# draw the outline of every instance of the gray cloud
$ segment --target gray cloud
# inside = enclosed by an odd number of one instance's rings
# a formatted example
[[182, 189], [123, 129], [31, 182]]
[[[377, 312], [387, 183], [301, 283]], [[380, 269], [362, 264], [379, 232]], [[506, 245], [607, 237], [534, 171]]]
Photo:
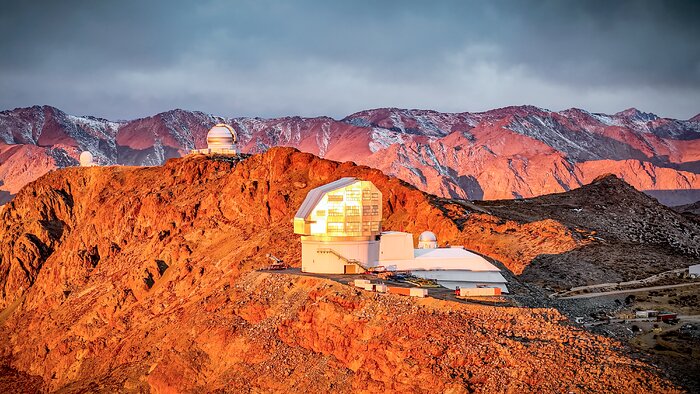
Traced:
[[101, 2], [86, 1], [4, 2], [0, 4], [0, 109], [47, 103], [76, 114], [92, 114], [115, 119], [142, 116], [177, 107], [233, 116], [327, 115], [340, 117], [361, 109], [383, 106], [435, 109], [445, 111], [474, 111], [509, 105], [532, 104], [557, 110], [574, 106], [602, 112], [615, 112], [631, 106], [670, 117], [687, 118], [700, 112], [700, 25], [693, 19], [700, 14], [700, 2], [617, 1], [435, 1], [361, 1], [343, 2], [223, 1]]

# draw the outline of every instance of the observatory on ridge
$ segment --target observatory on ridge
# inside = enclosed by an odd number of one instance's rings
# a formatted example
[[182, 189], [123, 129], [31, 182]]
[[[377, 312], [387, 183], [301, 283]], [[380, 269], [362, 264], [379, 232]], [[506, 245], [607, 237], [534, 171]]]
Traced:
[[98, 164], [94, 161], [94, 157], [92, 153], [88, 151], [83, 151], [79, 156], [79, 162], [81, 167], [88, 167], [97, 166]]
[[301, 235], [302, 251], [302, 271], [329, 274], [360, 273], [369, 268], [377, 265], [379, 250], [378, 238], [381, 232], [382, 204], [382, 193], [370, 182], [347, 177], [311, 190], [294, 217], [294, 232]]
[[215, 125], [208, 131], [207, 138], [207, 148], [203, 149], [194, 149], [190, 151], [190, 153], [211, 154], [236, 154], [235, 145], [237, 138], [236, 134], [233, 128], [226, 124], [221, 123]]
[[437, 245], [437, 237], [432, 232], [426, 231], [419, 236], [418, 249], [413, 249], [413, 234], [402, 232], [386, 232], [381, 234], [379, 266], [383, 266], [388, 271], [410, 271], [416, 277], [435, 280], [441, 285], [449, 289], [461, 288], [477, 288], [481, 287], [498, 288], [504, 293], [508, 293], [507, 280], [500, 274], [500, 269], [481, 256], [465, 249], [461, 246], [444, 247], [440, 248]]
[[437, 236], [428, 230], [418, 236], [418, 248], [414, 249], [413, 235], [405, 232], [391, 231], [382, 232], [382, 194], [372, 182], [347, 177], [310, 190], [294, 218], [294, 233], [302, 236], [302, 272], [325, 274], [354, 274], [376, 269], [384, 269], [388, 271], [410, 271], [415, 276], [436, 281], [447, 288], [496, 288], [508, 293], [507, 282], [498, 268], [481, 256], [458, 246], [439, 248]]

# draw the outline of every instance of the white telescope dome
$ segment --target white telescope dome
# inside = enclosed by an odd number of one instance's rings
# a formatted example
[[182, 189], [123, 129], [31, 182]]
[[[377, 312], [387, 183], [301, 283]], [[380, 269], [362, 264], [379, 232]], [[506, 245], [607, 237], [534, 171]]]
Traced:
[[208, 131], [207, 138], [207, 144], [209, 149], [232, 149], [236, 141], [236, 136], [234, 131], [232, 127], [228, 125], [224, 124], [217, 124]]
[[425, 231], [421, 233], [419, 237], [419, 241], [437, 241], [437, 237], [436, 236], [433, 232], [429, 231]]
[[87, 151], [83, 151], [80, 155], [79, 157], [79, 161], [81, 166], [86, 167], [93, 166], [94, 164], [94, 158], [91, 152]]
[[418, 244], [418, 249], [432, 249], [437, 248], [437, 237], [433, 232], [429, 231], [425, 231], [419, 235]]

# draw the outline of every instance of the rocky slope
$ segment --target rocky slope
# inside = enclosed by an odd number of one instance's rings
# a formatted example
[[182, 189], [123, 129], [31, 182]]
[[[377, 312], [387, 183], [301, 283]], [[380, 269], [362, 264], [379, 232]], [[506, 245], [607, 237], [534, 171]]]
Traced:
[[654, 199], [636, 190], [614, 175], [605, 175], [596, 179], [590, 184], [566, 193], [552, 194], [525, 200], [482, 201], [475, 204], [498, 217], [524, 223], [552, 220], [580, 234], [590, 241], [559, 255], [544, 254], [534, 257], [522, 271], [521, 279], [561, 289], [588, 284], [625, 281], [644, 278], [663, 271], [686, 267], [700, 262], [700, 223], [659, 203]]
[[680, 213], [689, 215], [694, 216], [700, 216], [700, 201], [696, 201], [696, 202], [688, 204], [673, 207], [674, 210]]
[[309, 189], [349, 174], [373, 181], [384, 194], [385, 228], [417, 232], [430, 229], [453, 244], [466, 240], [517, 270], [531, 256], [563, 253], [593, 241], [553, 219], [527, 220], [501, 218], [474, 204], [438, 199], [370, 168], [327, 161], [289, 148], [276, 148], [252, 157], [191, 157], [169, 160], [163, 168], [108, 167], [74, 168], [52, 172], [24, 188], [0, 212], [0, 285], [0, 358], [13, 372], [9, 375], [26, 386], [70, 392], [151, 390], [155, 392], [236, 390], [349, 391], [537, 391], [654, 392], [675, 390], [653, 368], [627, 357], [619, 343], [574, 329], [554, 310], [469, 305], [368, 294], [323, 279], [251, 271], [266, 264], [265, 253], [272, 253], [297, 265], [301, 249], [289, 222]]
[[569, 190], [590, 182], [603, 173], [613, 172], [638, 189], [652, 192], [665, 204], [675, 205], [700, 200], [700, 123], [695, 118], [685, 121], [662, 118], [632, 109], [612, 115], [594, 114], [578, 109], [555, 112], [529, 106], [503, 108], [480, 113], [443, 113], [422, 110], [378, 109], [358, 112], [338, 121], [325, 117], [311, 118], [289, 117], [273, 119], [245, 118], [222, 118], [198, 112], [175, 110], [138, 120], [114, 122], [91, 117], [79, 117], [68, 115], [55, 108], [39, 106], [0, 112], [0, 150], [7, 144], [32, 145], [43, 161], [35, 164], [20, 151], [12, 151], [0, 159], [0, 190], [13, 194], [29, 180], [35, 179], [51, 168], [74, 165], [80, 150], [91, 150], [102, 164], [155, 165], [204, 144], [206, 130], [217, 121], [231, 124], [238, 132], [242, 152], [258, 153], [274, 146], [289, 146], [330, 159], [341, 161], [351, 160], [399, 177], [423, 190], [440, 196], [476, 199], [496, 199], [533, 196]]

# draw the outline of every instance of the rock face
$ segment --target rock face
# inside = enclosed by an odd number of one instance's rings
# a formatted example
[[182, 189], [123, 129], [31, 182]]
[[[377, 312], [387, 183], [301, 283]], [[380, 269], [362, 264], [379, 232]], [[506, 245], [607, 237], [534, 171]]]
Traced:
[[650, 367], [625, 355], [618, 343], [572, 328], [555, 310], [465, 305], [429, 299], [416, 301], [396, 296], [365, 293], [326, 279], [252, 271], [267, 264], [266, 252], [299, 266], [300, 244], [292, 233], [291, 218], [310, 189], [343, 176], [355, 176], [373, 181], [384, 194], [385, 228], [419, 233], [428, 228], [453, 245], [464, 240], [474, 240], [474, 247], [502, 260], [515, 271], [533, 255], [563, 253], [592, 241], [554, 219], [504, 218], [471, 203], [438, 199], [373, 169], [329, 161], [288, 148], [272, 148], [264, 154], [247, 157], [189, 157], [169, 160], [163, 167], [138, 168], [117, 166], [63, 169], [48, 174], [24, 188], [1, 212], [0, 232], [0, 357], [10, 378], [27, 387], [74, 392], [95, 391], [201, 391], [280, 390], [326, 392], [384, 391], [543, 391], [644, 392], [675, 391]]
[[[554, 112], [530, 106], [502, 108], [481, 113], [463, 113], [451, 114], [420, 110], [378, 109], [358, 112], [343, 119], [290, 117], [273, 119], [216, 117], [199, 112], [175, 110], [138, 120], [114, 122], [96, 118], [71, 116], [51, 107], [37, 107], [0, 112], [0, 152], [7, 152], [0, 160], [0, 190], [14, 195], [23, 184], [38, 177], [51, 168], [75, 165], [79, 151], [90, 150], [102, 164], [158, 165], [195, 147], [204, 147], [207, 129], [216, 123], [227, 123], [237, 130], [242, 152], [259, 153], [275, 146], [289, 146], [333, 160], [354, 162], [376, 168], [406, 181], [425, 191], [441, 196], [475, 199], [495, 199], [527, 197], [569, 190], [590, 182], [601, 174], [612, 172], [640, 190], [653, 192], [655, 197], [671, 206], [700, 200], [700, 123], [694, 118], [686, 121], [662, 118], [632, 109], [612, 115], [594, 114], [578, 109]], [[26, 152], [8, 149], [7, 144], [31, 145], [36, 151], [29, 159]]]

